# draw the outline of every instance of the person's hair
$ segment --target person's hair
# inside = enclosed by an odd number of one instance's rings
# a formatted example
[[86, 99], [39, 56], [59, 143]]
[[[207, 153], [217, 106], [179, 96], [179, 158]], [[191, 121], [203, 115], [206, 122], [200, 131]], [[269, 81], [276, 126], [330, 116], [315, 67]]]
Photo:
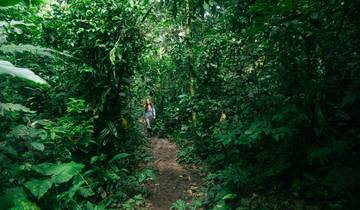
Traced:
[[[153, 105], [150, 99], [147, 99], [146, 101], [145, 99], [144, 105], [145, 111], [147, 109], [147, 105], [151, 105], [149, 106], [153, 107]], [[150, 102], [148, 104], [147, 100], [148, 101]]]

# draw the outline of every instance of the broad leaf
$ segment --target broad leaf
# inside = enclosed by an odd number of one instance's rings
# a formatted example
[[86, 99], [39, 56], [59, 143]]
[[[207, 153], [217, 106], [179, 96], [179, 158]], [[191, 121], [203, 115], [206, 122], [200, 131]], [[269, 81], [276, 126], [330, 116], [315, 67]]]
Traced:
[[34, 180], [26, 182], [25, 185], [26, 188], [29, 189], [32, 194], [39, 199], [51, 188], [53, 183], [50, 179], [42, 180], [35, 180], [34, 178]]
[[78, 174], [84, 167], [84, 165], [82, 164], [78, 164], [74, 162], [72, 162], [70, 163], [61, 165], [62, 170], [61, 171], [60, 173], [53, 176], [53, 182], [56, 183], [63, 183], [68, 181], [74, 176]]
[[33, 165], [33, 170], [43, 175], [51, 176], [52, 178], [51, 180], [55, 183], [60, 184], [58, 183], [63, 183], [68, 181], [74, 176], [78, 174], [84, 167], [84, 165], [82, 164], [77, 163], [73, 162], [68, 162], [70, 163], [58, 164], [60, 165], [49, 163], [45, 163], [34, 166]]
[[19, 77], [24, 79], [30, 81], [40, 84], [45, 85], [47, 85], [47, 82], [43, 79], [37, 75], [29, 69], [25, 68], [20, 68], [16, 67], [8, 61], [0, 60], [0, 74], [7, 74], [11, 75], [15, 77]]

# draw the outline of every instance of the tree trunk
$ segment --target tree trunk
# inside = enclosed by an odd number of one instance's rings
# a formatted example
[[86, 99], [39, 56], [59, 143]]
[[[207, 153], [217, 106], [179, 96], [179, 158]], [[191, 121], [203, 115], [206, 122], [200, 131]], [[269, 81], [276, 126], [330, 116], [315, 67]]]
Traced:
[[[190, 40], [191, 40], [191, 16], [190, 12], [191, 4], [191, 0], [185, 0], [185, 22], [184, 27], [185, 37], [186, 53], [186, 57], [188, 69], [189, 77], [189, 90], [191, 98], [191, 104], [193, 100], [193, 99], [195, 95], [195, 78], [193, 66], [192, 61], [192, 48]], [[193, 107], [192, 108], [192, 122], [195, 127], [196, 124], [196, 113]]]

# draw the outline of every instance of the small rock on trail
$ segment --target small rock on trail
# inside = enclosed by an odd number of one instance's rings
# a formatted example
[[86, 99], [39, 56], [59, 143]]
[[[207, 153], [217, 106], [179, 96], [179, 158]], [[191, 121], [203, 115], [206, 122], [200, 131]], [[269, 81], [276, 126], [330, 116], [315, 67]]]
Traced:
[[201, 178], [198, 171], [195, 169], [188, 169], [184, 167], [177, 162], [176, 153], [178, 149], [175, 143], [171, 142], [167, 139], [159, 138], [152, 138], [152, 154], [155, 160], [149, 165], [157, 171], [157, 180], [149, 186], [152, 192], [152, 194], [149, 199], [150, 205], [149, 209], [156, 210], [169, 210], [172, 203], [180, 199], [190, 203], [195, 193], [200, 189], [201, 183]]

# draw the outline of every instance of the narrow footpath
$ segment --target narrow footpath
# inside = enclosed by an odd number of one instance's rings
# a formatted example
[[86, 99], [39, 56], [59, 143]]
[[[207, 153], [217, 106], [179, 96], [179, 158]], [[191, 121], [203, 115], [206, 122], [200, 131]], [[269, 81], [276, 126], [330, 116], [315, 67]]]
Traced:
[[154, 159], [149, 165], [156, 171], [157, 177], [156, 182], [149, 185], [152, 193], [149, 199], [150, 205], [150, 209], [155, 210], [169, 210], [172, 203], [176, 202], [177, 200], [181, 199], [187, 202], [191, 202], [195, 195], [200, 190], [201, 182], [200, 172], [196, 169], [190, 169], [183, 166], [177, 162], [176, 153], [178, 149], [175, 143], [171, 142], [167, 139], [159, 138], [151, 138], [152, 152]]

